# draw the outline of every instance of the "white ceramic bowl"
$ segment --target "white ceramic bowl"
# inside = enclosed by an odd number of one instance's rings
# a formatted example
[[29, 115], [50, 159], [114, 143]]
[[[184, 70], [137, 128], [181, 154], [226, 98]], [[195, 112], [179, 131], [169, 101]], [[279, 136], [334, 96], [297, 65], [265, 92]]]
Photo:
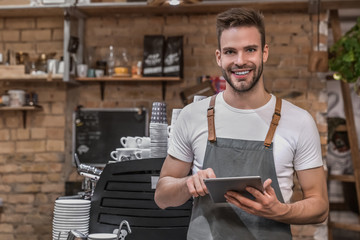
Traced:
[[88, 240], [115, 240], [117, 239], [117, 235], [116, 234], [108, 233], [95, 233], [93, 234], [89, 234], [88, 236]]

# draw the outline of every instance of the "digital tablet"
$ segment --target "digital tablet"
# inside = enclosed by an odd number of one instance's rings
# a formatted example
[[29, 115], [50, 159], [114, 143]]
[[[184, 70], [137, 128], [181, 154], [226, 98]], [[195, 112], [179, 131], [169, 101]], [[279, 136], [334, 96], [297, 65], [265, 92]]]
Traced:
[[257, 189], [262, 192], [264, 191], [262, 181], [260, 176], [245, 176], [241, 177], [231, 177], [215, 178], [203, 179], [206, 186], [209, 191], [210, 196], [214, 203], [218, 203], [227, 202], [224, 196], [226, 192], [230, 190], [238, 192], [249, 198], [255, 199], [252, 195], [245, 190], [246, 187], [249, 186]]

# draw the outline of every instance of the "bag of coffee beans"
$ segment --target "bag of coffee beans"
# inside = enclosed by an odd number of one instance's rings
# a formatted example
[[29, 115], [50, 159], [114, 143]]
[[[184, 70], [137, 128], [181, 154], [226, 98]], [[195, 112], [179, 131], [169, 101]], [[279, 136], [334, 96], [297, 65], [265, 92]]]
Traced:
[[164, 49], [164, 45], [165, 41], [164, 36], [160, 35], [145, 35], [144, 38], [144, 43], [143, 64], [143, 76], [162, 76], [163, 74], [163, 63]]
[[166, 40], [166, 44], [164, 58], [164, 66], [163, 70], [164, 76], [170, 76], [183, 77], [183, 36], [171, 36], [173, 37], [168, 37]]

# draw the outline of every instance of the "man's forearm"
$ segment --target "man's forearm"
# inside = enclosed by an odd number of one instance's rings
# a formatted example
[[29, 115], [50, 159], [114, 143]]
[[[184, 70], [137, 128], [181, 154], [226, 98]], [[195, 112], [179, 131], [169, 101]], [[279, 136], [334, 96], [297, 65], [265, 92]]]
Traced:
[[164, 209], [168, 207], [174, 207], [179, 206], [185, 203], [191, 196], [191, 195], [188, 190], [186, 181], [188, 177], [180, 178], [176, 178], [168, 176], [160, 178], [160, 179], [157, 185], [157, 188], [155, 194], [155, 201], [160, 208]]
[[300, 201], [289, 204], [282, 204], [279, 210], [279, 215], [274, 218], [274, 220], [290, 224], [314, 224], [321, 223], [325, 221], [328, 215], [328, 202], [323, 199], [313, 198], [309, 198]]

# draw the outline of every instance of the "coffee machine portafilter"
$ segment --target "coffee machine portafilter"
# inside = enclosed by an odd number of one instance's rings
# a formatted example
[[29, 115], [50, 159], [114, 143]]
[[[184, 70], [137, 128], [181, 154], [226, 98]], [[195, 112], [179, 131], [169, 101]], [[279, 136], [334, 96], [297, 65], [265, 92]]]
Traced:
[[82, 176], [84, 176], [83, 186], [82, 187], [85, 192], [85, 194], [84, 198], [86, 199], [90, 199], [93, 195], [97, 181], [98, 181], [102, 172], [103, 171], [99, 169], [85, 164], [80, 163], [80, 161], [76, 153], [74, 155], [75, 165], [77, 169], [78, 174]]

